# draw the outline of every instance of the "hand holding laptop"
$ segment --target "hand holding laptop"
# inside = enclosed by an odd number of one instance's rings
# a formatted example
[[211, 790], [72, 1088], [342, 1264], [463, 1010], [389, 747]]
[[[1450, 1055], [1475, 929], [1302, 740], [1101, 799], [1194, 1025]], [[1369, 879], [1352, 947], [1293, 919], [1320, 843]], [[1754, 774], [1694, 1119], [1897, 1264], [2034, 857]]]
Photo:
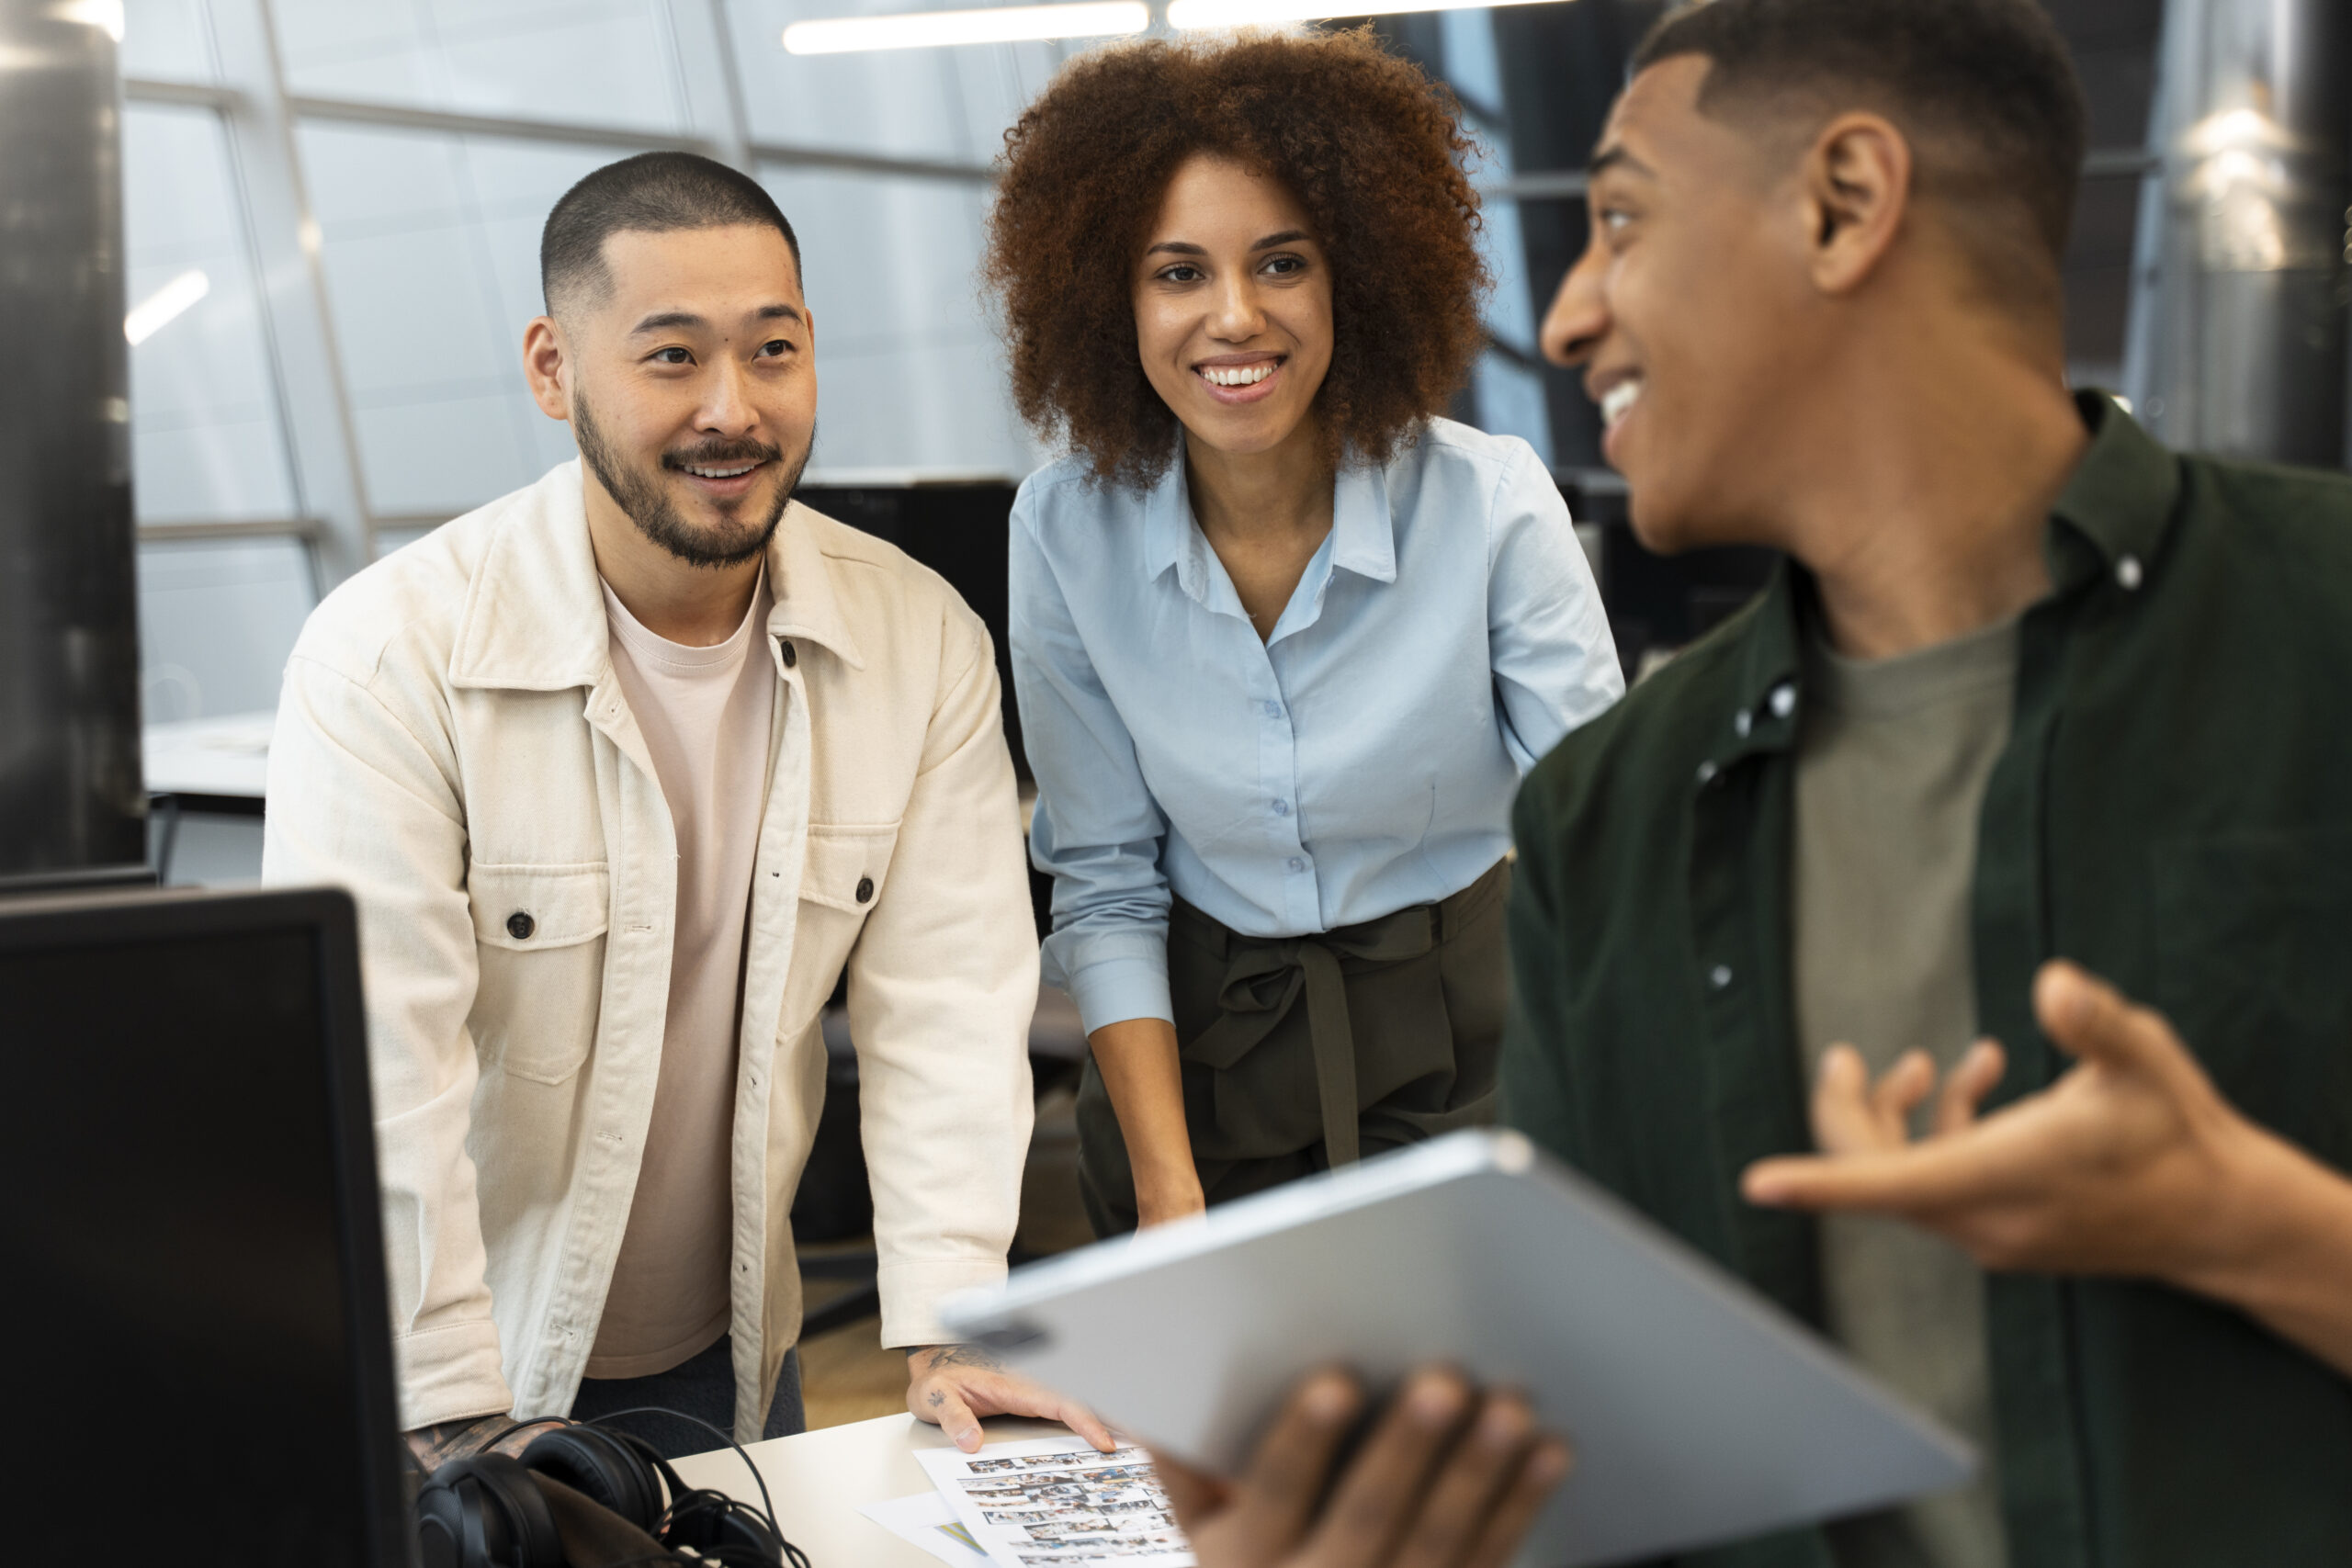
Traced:
[[1344, 1373], [1325, 1370], [1299, 1382], [1259, 1443], [1248, 1469], [1229, 1483], [1190, 1469], [1166, 1453], [1154, 1451], [1155, 1467], [1203, 1568], [1351, 1568], [1377, 1562], [1396, 1568], [1503, 1568], [1572, 1462], [1566, 1444], [1538, 1430], [1525, 1400], [1507, 1391], [1479, 1394], [1451, 1371], [1430, 1367], [1409, 1379], [1336, 1481], [1332, 1467], [1363, 1405], [1361, 1391]]

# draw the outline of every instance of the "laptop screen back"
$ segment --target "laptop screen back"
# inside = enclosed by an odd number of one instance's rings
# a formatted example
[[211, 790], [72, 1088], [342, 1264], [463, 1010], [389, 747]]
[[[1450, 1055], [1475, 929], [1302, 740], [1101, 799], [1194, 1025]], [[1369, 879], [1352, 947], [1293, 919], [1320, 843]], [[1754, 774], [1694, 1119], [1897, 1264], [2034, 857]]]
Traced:
[[35, 1484], [19, 1470], [12, 1483], [41, 1546], [127, 1548], [140, 1539], [164, 1562], [371, 1568], [394, 1562], [385, 1521], [389, 1367], [379, 1233], [371, 1211], [359, 1216], [372, 1270], [346, 1231], [346, 1199], [374, 1202], [373, 1168], [345, 1168], [345, 1154], [367, 1155], [364, 1075], [352, 1032], [356, 996], [335, 997], [337, 973], [352, 968], [348, 921], [315, 918], [336, 895], [256, 896], [223, 900], [118, 900], [119, 919], [77, 915], [50, 928], [0, 907], [0, 1256], [8, 1258], [15, 1329], [0, 1350], [6, 1421], [34, 1438]]

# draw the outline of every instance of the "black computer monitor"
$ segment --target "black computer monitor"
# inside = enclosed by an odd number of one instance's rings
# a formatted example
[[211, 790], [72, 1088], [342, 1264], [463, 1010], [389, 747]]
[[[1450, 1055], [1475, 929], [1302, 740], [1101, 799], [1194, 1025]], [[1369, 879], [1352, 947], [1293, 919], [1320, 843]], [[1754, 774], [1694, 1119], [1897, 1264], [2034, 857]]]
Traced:
[[261, 1568], [403, 1568], [414, 1551], [402, 1491], [353, 908], [340, 891], [307, 890], [216, 895], [157, 893], [0, 901], [0, 1288], [8, 1331], [0, 1346], [0, 1428], [10, 1506], [0, 1513], [0, 1559], [28, 1563], [102, 1559]]

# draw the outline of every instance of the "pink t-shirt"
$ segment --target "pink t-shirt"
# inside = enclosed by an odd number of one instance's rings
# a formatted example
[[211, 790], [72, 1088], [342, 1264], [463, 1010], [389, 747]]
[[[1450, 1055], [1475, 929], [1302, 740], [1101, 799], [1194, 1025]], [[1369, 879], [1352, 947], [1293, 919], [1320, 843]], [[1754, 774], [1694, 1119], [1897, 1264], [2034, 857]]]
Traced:
[[612, 660], [621, 689], [644, 739], [675, 829], [678, 862], [673, 947], [660, 1075], [631, 1210], [586, 1373], [594, 1378], [638, 1377], [667, 1371], [714, 1343], [728, 1328], [731, 1212], [730, 1168], [744, 931], [766, 784], [776, 673], [762, 635], [773, 602], [763, 574], [743, 623], [726, 642], [704, 649], [676, 644], [650, 632], [605, 585]]

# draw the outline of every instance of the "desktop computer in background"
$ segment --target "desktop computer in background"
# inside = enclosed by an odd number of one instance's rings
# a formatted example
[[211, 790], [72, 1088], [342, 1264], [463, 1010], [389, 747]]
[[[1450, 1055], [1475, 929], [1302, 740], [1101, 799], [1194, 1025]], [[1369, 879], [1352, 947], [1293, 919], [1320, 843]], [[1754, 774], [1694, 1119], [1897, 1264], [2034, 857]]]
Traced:
[[0, 1243], [8, 1342], [0, 1351], [0, 1415], [12, 1507], [0, 1526], [0, 1559], [28, 1563], [101, 1557], [235, 1568], [408, 1568], [416, 1548], [402, 1486], [352, 902], [339, 891], [308, 890], [213, 895], [156, 893], [0, 900]]

